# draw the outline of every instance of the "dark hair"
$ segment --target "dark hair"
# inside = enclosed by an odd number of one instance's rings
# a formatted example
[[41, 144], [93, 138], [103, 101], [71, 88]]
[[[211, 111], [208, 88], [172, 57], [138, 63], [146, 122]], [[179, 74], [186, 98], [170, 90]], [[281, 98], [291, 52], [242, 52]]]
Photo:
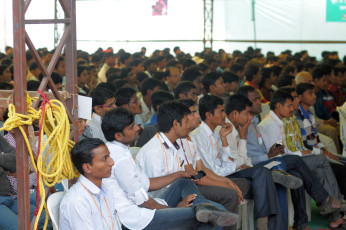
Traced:
[[288, 74], [283, 74], [283, 75], [279, 77], [278, 82], [278, 87], [291, 86], [293, 82], [295, 79], [296, 78], [292, 75]]
[[84, 66], [80, 65], [78, 66], [77, 67], [77, 76], [80, 77], [81, 73], [86, 70], [87, 70], [88, 72], [89, 68], [88, 66]]
[[259, 88], [262, 88], [264, 86], [267, 79], [270, 79], [272, 71], [272, 69], [270, 68], [263, 68], [262, 71], [262, 76], [261, 80], [258, 85], [259, 85]]
[[174, 120], [176, 120], [181, 124], [182, 119], [188, 114], [192, 113], [191, 112], [188, 107], [181, 103], [176, 101], [170, 101], [164, 103], [160, 105], [157, 115], [158, 126], [158, 130], [161, 132], [169, 132], [173, 125]]
[[168, 92], [166, 91], [161, 90], [154, 92], [151, 97], [152, 102], [152, 106], [153, 106], [155, 112], [157, 112], [156, 108], [161, 105], [161, 104], [165, 102], [174, 100], [174, 96]]
[[183, 72], [182, 76], [181, 81], [189, 81], [193, 82], [195, 80], [199, 77], [201, 77], [201, 73], [199, 72], [197, 68], [193, 67], [189, 68]]
[[314, 90], [314, 85], [309, 83], [300, 83], [302, 84], [298, 84], [296, 87], [297, 96], [298, 95], [303, 95], [304, 93], [305, 92], [309, 90]]
[[215, 109], [217, 109], [218, 105], [223, 105], [223, 100], [220, 98], [216, 96], [212, 95], [204, 95], [199, 101], [199, 112], [200, 116], [203, 121], [206, 119], [206, 113], [209, 112], [212, 114], [214, 114]]
[[272, 71], [274, 74], [274, 76], [280, 76], [281, 72], [282, 72], [282, 68], [279, 66], [273, 66], [269, 68], [273, 70]]
[[140, 83], [144, 81], [145, 79], [149, 78], [147, 74], [143, 72], [137, 72], [136, 75], [136, 80]]
[[54, 83], [57, 84], [61, 83], [63, 82], [63, 78], [62, 77], [59, 73], [55, 72], [52, 72], [51, 77]]
[[183, 69], [189, 68], [195, 66], [196, 66], [196, 62], [191, 59], [186, 59], [188, 60], [183, 61], [182, 65], [183, 63]]
[[103, 105], [108, 99], [113, 98], [113, 93], [109, 90], [105, 88], [101, 88], [96, 88], [92, 91], [91, 91], [90, 96], [92, 99], [92, 103], [93, 111], [94, 113], [94, 106], [101, 105]]
[[290, 94], [293, 94], [291, 93], [295, 92], [295, 88], [293, 87], [287, 86], [286, 86], [279, 88], [279, 89]]
[[39, 89], [40, 83], [39, 81], [32, 80], [28, 80], [30, 81], [27, 81], [27, 90], [30, 91], [37, 91]]
[[242, 86], [239, 88], [238, 89], [236, 92], [236, 94], [240, 94], [244, 96], [248, 97], [248, 95], [250, 92], [254, 92], [256, 89], [254, 87], [245, 85], [243, 86]]
[[326, 76], [326, 72], [322, 67], [318, 67], [314, 69], [311, 74], [312, 74], [313, 80], [317, 79], [321, 79], [325, 74]]
[[59, 57], [55, 66], [55, 69], [57, 69], [60, 63], [66, 60], [62, 57]]
[[126, 52], [124, 54], [123, 52], [120, 56], [119, 60], [122, 64], [123, 63], [131, 57], [131, 54]]
[[121, 71], [120, 69], [111, 67], [112, 68], [109, 68], [106, 72], [106, 77], [108, 83], [109, 81], [109, 83], [116, 79], [120, 79]]
[[151, 59], [148, 59], [143, 62], [143, 67], [144, 65], [145, 70], [148, 70], [148, 68], [151, 64], [155, 63], [153, 64], [156, 64], [155, 60], [154, 60], [150, 58]]
[[252, 63], [248, 65], [245, 71], [246, 80], [251, 82], [253, 79], [254, 75], [256, 75], [260, 69], [261, 67], [261, 65], [257, 63]]
[[12, 84], [8, 82], [0, 82], [0, 89], [3, 90], [10, 90], [14, 88]]
[[210, 86], [215, 85], [215, 83], [218, 79], [222, 77], [222, 74], [216, 71], [213, 71], [205, 75], [202, 80], [202, 83], [207, 93], [209, 93], [210, 87]]
[[111, 83], [114, 87], [114, 92], [116, 92], [121, 88], [123, 88], [125, 84], [126, 85], [128, 83], [127, 80], [123, 79], [115, 79], [117, 80], [113, 80]]
[[29, 64], [29, 69], [30, 71], [34, 70], [38, 68], [38, 64], [34, 61]]
[[167, 71], [165, 72], [157, 72], [153, 73], [153, 74], [152, 78], [160, 81], [163, 81], [163, 78], [164, 80], [167, 76], [168, 72]]
[[97, 138], [88, 138], [80, 141], [75, 144], [71, 151], [71, 158], [72, 162], [79, 172], [80, 174], [84, 175], [83, 164], [88, 164], [92, 165], [92, 162], [94, 157], [93, 150], [105, 144], [103, 141]]
[[181, 99], [177, 100], [177, 101], [183, 104], [189, 108], [192, 106], [195, 106], [196, 104], [193, 100], [189, 99]]
[[132, 96], [135, 95], [136, 95], [136, 91], [132, 88], [128, 87], [123, 87], [125, 88], [121, 88], [115, 93], [116, 103], [117, 106], [121, 106], [129, 104]]
[[238, 82], [239, 81], [239, 77], [233, 72], [229, 71], [225, 71], [225, 73], [224, 71], [222, 75], [223, 77], [223, 81], [226, 83]]
[[284, 105], [287, 99], [288, 100], [292, 100], [293, 102], [293, 98], [290, 93], [288, 93], [284, 90], [277, 89], [279, 90], [275, 91], [270, 101], [270, 109], [273, 110], [275, 109], [277, 104], [280, 103], [282, 105]]
[[129, 64], [129, 67], [132, 68], [135, 66], [137, 67], [138, 65], [142, 63], [142, 60], [140, 59], [136, 59], [132, 60]]
[[101, 125], [102, 131], [107, 141], [112, 141], [116, 140], [114, 135], [119, 132], [123, 133], [123, 131], [126, 127], [131, 125], [134, 121], [134, 116], [131, 111], [121, 107], [111, 110], [107, 111], [103, 116]]
[[237, 110], [235, 111], [241, 112], [246, 109], [247, 106], [250, 107], [252, 106], [252, 102], [246, 96], [239, 94], [235, 94], [231, 96], [230, 96], [226, 104], [225, 111], [227, 115], [228, 115], [234, 111]]
[[115, 87], [110, 83], [106, 82], [102, 82], [100, 83], [95, 87], [97, 88], [106, 89], [113, 93], [113, 95], [115, 91]]
[[294, 74], [294, 71], [298, 68], [294, 65], [288, 65], [284, 68], [283, 73], [284, 74], [292, 74], [290, 73]]
[[160, 86], [161, 86], [161, 82], [159, 80], [151, 78], [146, 78], [148, 79], [144, 79], [140, 86], [140, 90], [142, 94], [142, 96], [146, 96], [147, 95], [147, 91], [149, 90], [153, 90], [155, 87]]
[[181, 81], [176, 87], [174, 93], [174, 95], [175, 99], [179, 99], [179, 94], [183, 94], [187, 95], [191, 90], [192, 89], [196, 89], [196, 87], [192, 82], [188, 81]]
[[131, 68], [123, 68], [122, 70], [121, 68], [120, 77], [122, 79], [126, 79], [127, 78], [129, 73], [131, 72]]
[[236, 63], [232, 64], [230, 67], [230, 71], [234, 72], [235, 73], [239, 71], [243, 71], [244, 70], [244, 66], [240, 64]]
[[3, 75], [3, 73], [6, 69], [7, 68], [10, 66], [6, 65], [0, 64], [0, 75]]

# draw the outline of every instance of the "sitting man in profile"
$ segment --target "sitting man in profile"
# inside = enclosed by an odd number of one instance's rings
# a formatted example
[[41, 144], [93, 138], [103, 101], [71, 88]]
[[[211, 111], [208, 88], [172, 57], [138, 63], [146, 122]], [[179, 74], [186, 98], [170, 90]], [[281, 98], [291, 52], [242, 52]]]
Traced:
[[73, 185], [68, 191], [64, 197], [60, 205], [59, 224], [59, 229], [67, 230], [106, 229], [121, 229], [117, 221], [116, 214], [109, 209], [113, 206], [113, 201], [111, 196], [108, 196], [109, 191], [107, 189], [102, 183], [102, 179], [105, 178], [110, 177], [112, 168], [114, 163], [104, 142], [97, 138], [83, 139], [75, 145], [71, 151], [72, 162], [79, 172], [80, 176], [76, 184]]

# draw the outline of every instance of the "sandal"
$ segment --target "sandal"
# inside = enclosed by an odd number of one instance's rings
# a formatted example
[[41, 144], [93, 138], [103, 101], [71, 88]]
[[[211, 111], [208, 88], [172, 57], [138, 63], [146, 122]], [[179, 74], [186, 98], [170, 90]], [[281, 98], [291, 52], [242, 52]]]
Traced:
[[[320, 206], [320, 213], [321, 215], [325, 215], [331, 213], [335, 211], [341, 211], [341, 208], [346, 208], [345, 203], [343, 206], [343, 203], [340, 201], [334, 198], [329, 196], [328, 199], [329, 199], [328, 202]], [[335, 206], [340, 206], [336, 208]], [[344, 205], [345, 207], [343, 207]]]
[[328, 227], [332, 230], [346, 230], [346, 223], [344, 223], [346, 222], [342, 223], [337, 227]]

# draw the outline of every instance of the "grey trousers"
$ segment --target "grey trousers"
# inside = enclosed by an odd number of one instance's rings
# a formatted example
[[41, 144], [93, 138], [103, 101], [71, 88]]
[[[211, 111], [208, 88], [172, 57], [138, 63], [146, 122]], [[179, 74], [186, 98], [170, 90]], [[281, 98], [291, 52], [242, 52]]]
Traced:
[[326, 157], [322, 155], [312, 155], [314, 156], [310, 156], [304, 157], [302, 158], [305, 163], [308, 167], [313, 173], [322, 185], [323, 187], [329, 195], [336, 198], [336, 199], [343, 200], [344, 198], [340, 191], [339, 187], [332, 169]]
[[[209, 186], [197, 185], [197, 187], [203, 196], [207, 199], [213, 201], [222, 205], [229, 211], [233, 213], [238, 213], [239, 204], [238, 201], [238, 195], [236, 191], [230, 188], [215, 186]], [[250, 184], [246, 179], [238, 178], [232, 179], [232, 180], [239, 188], [243, 194], [247, 194], [248, 190], [249, 190], [251, 185]], [[224, 230], [235, 230], [237, 229], [237, 225], [232, 225], [234, 226], [229, 226], [221, 228]]]
[[[344, 200], [344, 196], [341, 193], [335, 176], [328, 160], [325, 156], [321, 155], [314, 155], [312, 156], [304, 157], [302, 158], [305, 163], [319, 181], [322, 185], [325, 190], [328, 194], [328, 195], [340, 200]], [[343, 216], [341, 214], [340, 212], [334, 212], [328, 215], [328, 219], [330, 222], [335, 221]]]

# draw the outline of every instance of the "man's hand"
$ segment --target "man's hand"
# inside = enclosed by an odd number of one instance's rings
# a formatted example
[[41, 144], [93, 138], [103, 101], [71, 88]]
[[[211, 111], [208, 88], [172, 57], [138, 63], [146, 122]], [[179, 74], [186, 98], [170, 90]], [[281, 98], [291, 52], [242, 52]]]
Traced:
[[335, 119], [331, 118], [329, 119], [324, 121], [325, 124], [328, 124], [334, 127], [338, 126], [337, 125], [337, 121]]
[[195, 176], [199, 173], [197, 171], [193, 170], [188, 170], [186, 171], [180, 171], [181, 175], [181, 177], [187, 178], [191, 178], [191, 176]]
[[240, 125], [238, 125], [238, 129], [240, 138], [241, 139], [245, 140], [246, 139], [246, 135], [248, 128], [251, 124], [252, 123], [253, 115], [249, 115], [249, 119], [246, 124], [242, 126]]
[[186, 196], [181, 202], [180, 201], [176, 207], [178, 208], [189, 207], [194, 203], [191, 201], [195, 200], [195, 199], [197, 196], [197, 194], [191, 194], [187, 196]]
[[276, 146], [276, 142], [270, 149], [269, 153], [267, 154], [269, 159], [274, 157], [280, 154], [283, 154], [284, 152], [284, 146], [282, 145], [278, 147], [274, 147]]
[[311, 150], [305, 150], [301, 151], [302, 155], [307, 155], [311, 154]]
[[324, 147], [323, 149], [320, 150], [322, 150], [322, 154], [327, 157], [333, 160], [338, 161], [339, 161], [339, 158], [326, 150]]
[[237, 168], [242, 169], [250, 168], [251, 167], [245, 164], [243, 164], [241, 165]]
[[228, 123], [224, 123], [222, 126], [222, 127], [219, 132], [220, 136], [220, 138], [226, 138], [228, 134], [230, 134], [231, 133], [233, 128], [232, 124]]
[[227, 184], [238, 193], [239, 203], [239, 204], [244, 200], [242, 192], [239, 188], [232, 180], [228, 179], [227, 180]]

